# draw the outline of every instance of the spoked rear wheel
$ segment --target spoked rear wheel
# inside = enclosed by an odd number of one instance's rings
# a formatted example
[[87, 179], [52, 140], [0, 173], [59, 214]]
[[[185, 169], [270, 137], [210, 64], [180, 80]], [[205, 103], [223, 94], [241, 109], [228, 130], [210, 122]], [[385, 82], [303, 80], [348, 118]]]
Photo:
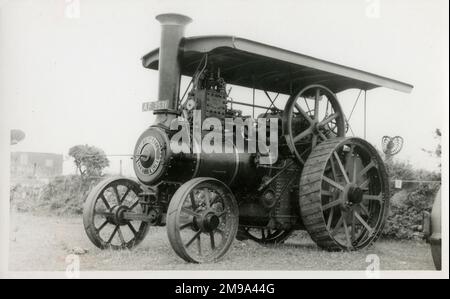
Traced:
[[316, 147], [309, 157], [302, 172], [300, 184], [300, 210], [303, 222], [313, 240], [322, 248], [333, 251], [338, 250], [356, 250], [367, 247], [379, 237], [384, 226], [385, 220], [389, 207], [389, 190], [387, 174], [382, 160], [374, 147], [364, 140], [359, 138], [340, 138], [325, 141]]
[[218, 180], [210, 178], [195, 178], [182, 185], [175, 193], [170, 202], [167, 214], [167, 230], [170, 243], [174, 250], [180, 257], [189, 262], [199, 263], [214, 262], [221, 258], [228, 250], [237, 233], [238, 227], [238, 207], [235, 199], [228, 187]]
[[112, 177], [104, 180], [97, 185], [89, 194], [86, 200], [83, 212], [83, 221], [86, 233], [93, 244], [102, 249], [110, 248], [115, 250], [122, 249], [129, 249], [139, 244], [144, 238], [148, 231], [149, 223], [138, 219], [126, 219], [125, 214], [130, 213], [143, 214], [145, 209], [139, 202], [138, 194], [142, 192], [140, 185], [135, 181], [125, 178]]
[[238, 233], [239, 236], [238, 239], [250, 239], [258, 243], [263, 244], [278, 244], [282, 243], [292, 234], [292, 230], [275, 229], [265, 228], [267, 227], [256, 228], [244, 227], [240, 227]]

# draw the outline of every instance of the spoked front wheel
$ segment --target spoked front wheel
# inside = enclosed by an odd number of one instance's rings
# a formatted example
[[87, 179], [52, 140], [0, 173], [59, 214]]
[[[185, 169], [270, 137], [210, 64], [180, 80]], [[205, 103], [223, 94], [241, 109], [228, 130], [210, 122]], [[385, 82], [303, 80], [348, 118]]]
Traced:
[[110, 248], [115, 250], [120, 249], [129, 249], [140, 243], [144, 238], [148, 231], [149, 223], [146, 219], [145, 207], [140, 204], [138, 195], [142, 192], [140, 185], [135, 181], [125, 178], [112, 177], [100, 182], [89, 194], [86, 200], [83, 213], [83, 221], [86, 233], [93, 244], [102, 249]]
[[174, 250], [180, 257], [189, 262], [199, 263], [212, 262], [216, 261], [222, 257], [228, 250], [237, 233], [238, 227], [238, 207], [235, 199], [229, 188], [221, 182], [215, 179], [209, 178], [195, 178], [182, 185], [175, 193], [170, 202], [167, 215], [167, 230], [170, 243]]

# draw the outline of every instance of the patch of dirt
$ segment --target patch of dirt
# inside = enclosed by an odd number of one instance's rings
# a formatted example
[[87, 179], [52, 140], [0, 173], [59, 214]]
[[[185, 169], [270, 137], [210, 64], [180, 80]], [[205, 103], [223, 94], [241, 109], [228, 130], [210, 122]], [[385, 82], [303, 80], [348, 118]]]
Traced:
[[365, 261], [369, 254], [375, 254], [379, 257], [381, 270], [434, 270], [429, 244], [423, 242], [407, 241], [378, 241], [373, 247], [357, 252], [326, 252], [317, 247], [313, 241], [303, 233], [296, 234], [283, 244], [274, 246], [263, 246], [248, 240], [243, 242], [235, 240], [230, 251], [226, 255], [224, 259], [216, 263], [199, 265], [186, 263], [175, 254], [168, 241], [165, 227], [152, 227], [144, 241], [134, 249], [122, 251], [100, 250], [91, 243], [85, 234], [81, 217], [52, 217], [36, 216], [29, 214], [11, 213], [9, 271], [66, 271], [66, 257], [71, 254], [78, 254], [80, 261], [80, 270], [132, 270], [136, 271], [145, 270], [360, 270], [364, 272], [369, 264]]

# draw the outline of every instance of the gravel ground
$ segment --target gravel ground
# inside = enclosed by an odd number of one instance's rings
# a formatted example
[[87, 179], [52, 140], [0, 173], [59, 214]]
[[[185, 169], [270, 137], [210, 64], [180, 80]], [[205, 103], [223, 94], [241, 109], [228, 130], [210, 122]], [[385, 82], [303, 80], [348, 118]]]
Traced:
[[251, 241], [235, 241], [225, 258], [218, 263], [197, 265], [189, 264], [178, 258], [171, 248], [167, 238], [165, 227], [158, 227], [152, 228], [144, 241], [137, 247], [132, 250], [121, 251], [99, 250], [90, 242], [85, 234], [81, 217], [48, 217], [11, 213], [9, 271], [64, 271], [66, 267], [66, 256], [71, 253], [74, 248], [80, 248], [88, 251], [80, 256], [80, 264], [81, 270], [132, 270], [136, 271], [145, 270], [365, 270], [368, 265], [365, 258], [370, 254], [375, 254], [379, 256], [381, 270], [434, 270], [429, 245], [423, 242], [403, 241], [378, 241], [373, 247], [357, 252], [327, 252], [319, 249], [309, 237], [303, 233], [290, 238], [285, 244], [274, 246], [263, 246]]

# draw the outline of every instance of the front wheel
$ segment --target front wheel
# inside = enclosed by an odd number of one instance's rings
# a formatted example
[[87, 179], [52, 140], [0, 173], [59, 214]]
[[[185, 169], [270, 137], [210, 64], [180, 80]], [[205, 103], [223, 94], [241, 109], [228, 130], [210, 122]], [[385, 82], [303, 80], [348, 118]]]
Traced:
[[224, 184], [216, 179], [208, 178], [195, 178], [185, 183], [176, 191], [171, 200], [168, 208], [167, 219], [167, 231], [170, 243], [176, 253], [183, 259], [189, 262], [197, 263], [214, 262], [221, 258], [228, 250], [236, 236], [238, 228], [238, 207], [235, 199], [229, 188]]
[[101, 181], [89, 194], [86, 200], [83, 212], [83, 221], [85, 230], [92, 243], [101, 249], [129, 249], [140, 243], [146, 235], [150, 224], [141, 217], [130, 218], [129, 215], [143, 215], [145, 207], [139, 203], [139, 195], [142, 191], [140, 185], [136, 182], [127, 178], [117, 177], [112, 177]]

